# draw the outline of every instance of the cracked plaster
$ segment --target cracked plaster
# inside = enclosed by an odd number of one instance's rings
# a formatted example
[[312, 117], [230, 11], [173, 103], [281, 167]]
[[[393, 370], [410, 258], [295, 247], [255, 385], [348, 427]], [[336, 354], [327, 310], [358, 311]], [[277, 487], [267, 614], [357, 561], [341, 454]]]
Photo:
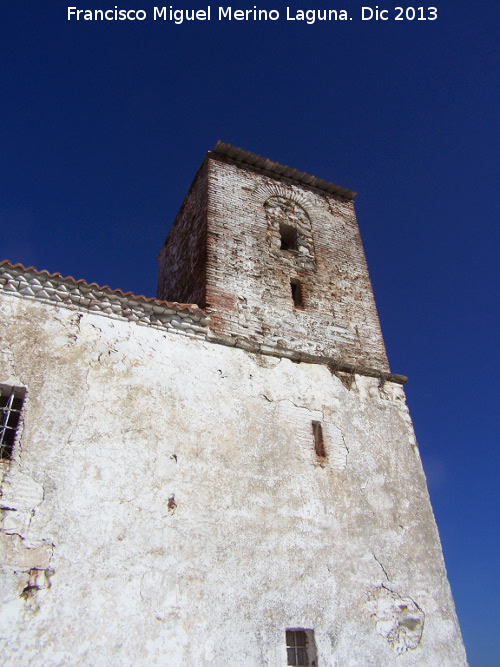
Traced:
[[[183, 665], [285, 665], [284, 630], [288, 627], [314, 627], [320, 665], [466, 665], [465, 657], [409, 416], [400, 385], [357, 374], [349, 389], [325, 366], [265, 356], [90, 313], [77, 313], [38, 301], [5, 295], [0, 305], [0, 322], [10, 354], [2, 360], [1, 372], [15, 376], [27, 389], [22, 435], [2, 484], [3, 521], [3, 603], [0, 619], [0, 657], [6, 665], [141, 665], [162, 664]], [[404, 630], [391, 593], [372, 595], [385, 586], [426, 615], [420, 639]], [[310, 421], [322, 421], [328, 456], [326, 466], [316, 465]], [[333, 446], [344, 452], [345, 461], [333, 454]]]

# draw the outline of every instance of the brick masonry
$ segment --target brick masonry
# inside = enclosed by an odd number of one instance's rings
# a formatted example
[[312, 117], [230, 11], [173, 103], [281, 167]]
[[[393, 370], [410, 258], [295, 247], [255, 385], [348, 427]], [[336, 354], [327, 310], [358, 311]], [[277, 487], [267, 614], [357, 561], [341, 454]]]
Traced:
[[[205, 303], [206, 277], [206, 220], [207, 210], [206, 163], [204, 162], [197, 173], [172, 227], [169, 237], [169, 242], [164, 245], [159, 256], [160, 264], [157, 295], [160, 300], [197, 304], [202, 309]], [[175, 300], [170, 297], [177, 294]]]
[[[217, 336], [236, 337], [266, 347], [299, 351], [307, 354], [333, 358], [339, 363], [371, 367], [387, 373], [389, 369], [372, 290], [352, 201], [263, 171], [210, 152], [194, 181], [160, 255], [158, 298], [197, 303], [208, 311], [211, 320], [210, 331]], [[280, 222], [297, 230], [297, 249], [281, 249]], [[292, 298], [291, 281], [299, 283], [304, 305], [297, 307]]]

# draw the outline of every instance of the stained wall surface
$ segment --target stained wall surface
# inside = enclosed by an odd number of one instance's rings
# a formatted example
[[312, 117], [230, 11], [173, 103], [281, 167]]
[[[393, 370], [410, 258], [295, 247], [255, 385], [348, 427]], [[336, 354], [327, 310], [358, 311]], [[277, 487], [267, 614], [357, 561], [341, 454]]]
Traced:
[[[0, 661], [7, 665], [54, 666], [239, 665], [277, 667], [286, 665], [285, 630], [290, 627], [314, 630], [319, 666], [457, 666], [467, 664], [414, 436], [401, 385], [355, 374], [351, 386], [320, 364], [296, 363], [203, 340], [155, 328], [0, 292], [0, 383], [27, 388], [22, 423], [11, 461], [2, 462]], [[317, 459], [313, 444], [312, 421], [321, 423], [327, 459]], [[234, 311], [240, 323], [246, 311], [242, 306]], [[246, 309], [256, 307], [248, 290]]]

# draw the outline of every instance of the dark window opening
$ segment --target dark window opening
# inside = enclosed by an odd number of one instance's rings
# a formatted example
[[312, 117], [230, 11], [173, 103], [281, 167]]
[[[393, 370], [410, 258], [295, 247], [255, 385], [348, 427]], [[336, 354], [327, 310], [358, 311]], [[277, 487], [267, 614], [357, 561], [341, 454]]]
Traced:
[[304, 308], [304, 303], [302, 291], [301, 286], [299, 281], [295, 279], [291, 279], [291, 288], [292, 296], [295, 308], [299, 308], [300, 309]]
[[297, 667], [307, 667], [308, 663], [307, 659], [306, 634], [303, 630], [286, 630], [287, 654], [288, 660], [287, 662], [288, 666]]
[[319, 459], [326, 459], [327, 455], [324, 443], [321, 422], [312, 421], [312, 426], [314, 441], [314, 447], [316, 455]]
[[2, 385], [0, 387], [0, 459], [7, 460], [11, 459], [16, 434], [20, 419], [24, 395], [24, 390], [21, 388], [15, 388]]
[[317, 665], [317, 655], [313, 630], [295, 629], [286, 629], [287, 663], [288, 667], [313, 667]]
[[279, 228], [281, 239], [281, 250], [297, 250], [297, 233], [296, 228], [292, 226], [284, 223], [280, 223]]

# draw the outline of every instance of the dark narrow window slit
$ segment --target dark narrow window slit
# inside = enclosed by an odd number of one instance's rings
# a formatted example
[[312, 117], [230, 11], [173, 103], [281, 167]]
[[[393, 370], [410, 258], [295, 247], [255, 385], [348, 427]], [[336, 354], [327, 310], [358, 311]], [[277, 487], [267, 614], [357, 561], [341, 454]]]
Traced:
[[294, 307], [300, 309], [304, 309], [304, 304], [303, 295], [301, 285], [299, 281], [295, 279], [291, 279], [291, 286], [292, 298], [294, 303]]
[[321, 423], [313, 420], [312, 425], [314, 441], [314, 447], [317, 458], [323, 460], [327, 459], [327, 455], [324, 443]]

